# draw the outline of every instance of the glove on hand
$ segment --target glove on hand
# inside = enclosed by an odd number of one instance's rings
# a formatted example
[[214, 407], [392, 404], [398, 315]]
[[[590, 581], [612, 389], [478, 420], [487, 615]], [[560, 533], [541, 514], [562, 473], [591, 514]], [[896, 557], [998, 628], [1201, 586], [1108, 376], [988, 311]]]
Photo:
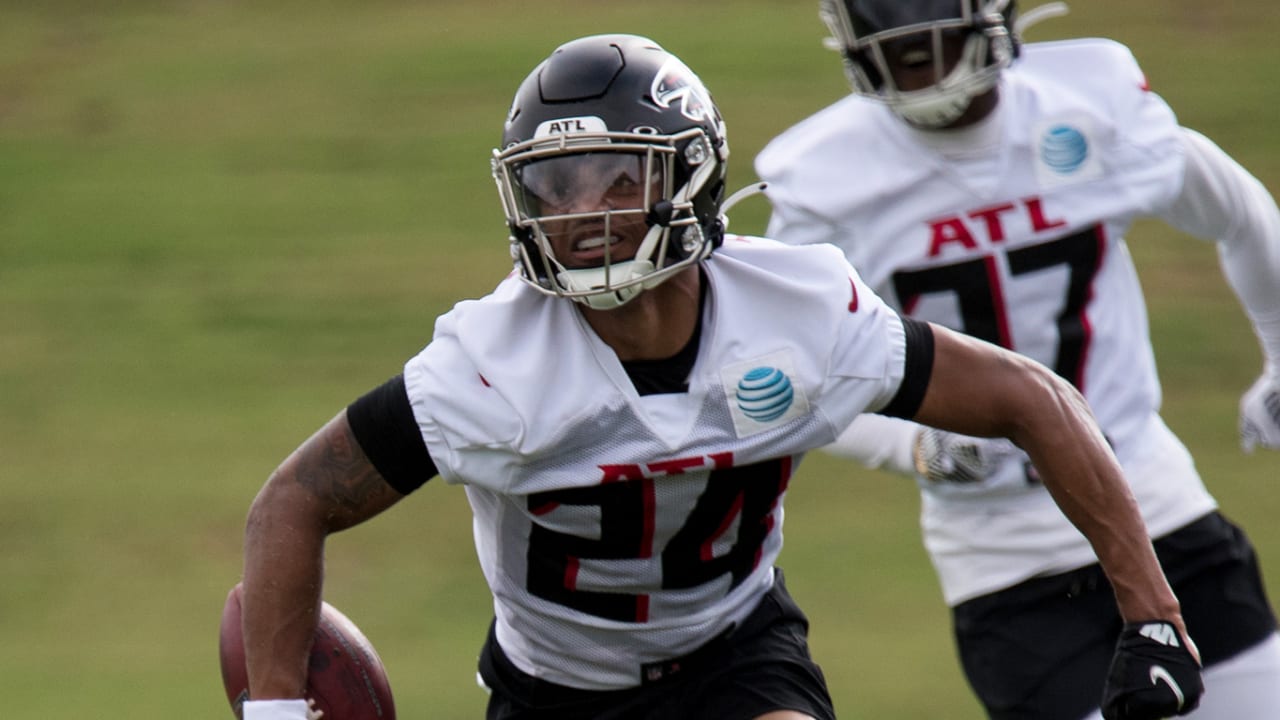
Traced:
[[917, 472], [931, 482], [963, 484], [979, 482], [988, 477], [1005, 459], [1021, 453], [1020, 449], [1009, 440], [972, 437], [939, 430], [924, 426], [917, 435], [913, 449], [913, 459]]
[[1240, 403], [1240, 432], [1242, 449], [1247, 453], [1252, 453], [1257, 445], [1273, 449], [1280, 449], [1280, 387], [1273, 383], [1267, 375], [1262, 375], [1242, 397]]
[[1102, 714], [1105, 720], [1156, 720], [1189, 713], [1198, 706], [1203, 690], [1199, 663], [1185, 645], [1176, 628], [1168, 622], [1153, 621], [1126, 624], [1119, 638], [1104, 690], [1102, 702]]
[[262, 700], [258, 701], [246, 700], [243, 704], [242, 720], [320, 720], [325, 712], [314, 709], [315, 700], [296, 700]]

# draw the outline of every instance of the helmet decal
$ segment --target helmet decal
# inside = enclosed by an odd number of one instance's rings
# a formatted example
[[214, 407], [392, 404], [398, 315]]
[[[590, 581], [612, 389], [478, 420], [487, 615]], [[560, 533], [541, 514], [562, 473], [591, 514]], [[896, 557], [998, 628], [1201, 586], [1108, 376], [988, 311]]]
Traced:
[[703, 122], [710, 119], [712, 102], [701, 82], [684, 63], [672, 56], [664, 64], [654, 78], [650, 93], [655, 103], [664, 108], [671, 108], [678, 100], [681, 114], [687, 118], [696, 122]]
[[577, 133], [599, 133], [608, 131], [607, 123], [601, 118], [596, 116], [579, 116], [547, 120], [539, 123], [534, 132], [535, 139], [553, 136]]

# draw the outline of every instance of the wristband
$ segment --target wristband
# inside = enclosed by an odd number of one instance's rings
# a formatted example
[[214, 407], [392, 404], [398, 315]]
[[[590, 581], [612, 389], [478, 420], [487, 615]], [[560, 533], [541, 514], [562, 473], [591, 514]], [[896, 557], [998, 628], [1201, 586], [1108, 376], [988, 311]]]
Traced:
[[309, 707], [307, 701], [300, 699], [273, 699], [271, 700], [246, 700], [243, 705], [243, 720], [309, 720]]

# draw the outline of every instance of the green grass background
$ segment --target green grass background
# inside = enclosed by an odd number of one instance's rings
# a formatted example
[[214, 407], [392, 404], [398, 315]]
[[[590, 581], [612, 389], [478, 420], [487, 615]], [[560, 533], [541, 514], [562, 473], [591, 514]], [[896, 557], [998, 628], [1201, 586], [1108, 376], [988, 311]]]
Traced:
[[[770, 136], [846, 91], [837, 59], [822, 49], [814, 2], [773, 0], [468, 2], [171, 0], [98, 2], [0, 0], [0, 694], [5, 718], [229, 718], [217, 668], [217, 626], [225, 593], [239, 578], [241, 532], [246, 505], [276, 463], [349, 400], [389, 376], [429, 338], [434, 318], [457, 299], [481, 295], [507, 272], [505, 233], [486, 165], [511, 95], [528, 70], [560, 42], [585, 33], [624, 31], [650, 35], [684, 58], [707, 81], [728, 120], [735, 187], [751, 180], [751, 158]], [[957, 667], [935, 579], [917, 537], [913, 484], [813, 455], [792, 485], [783, 566], [814, 623], [813, 650], [826, 669], [842, 718], [979, 719]], [[460, 489], [432, 482], [386, 516], [331, 540], [327, 597], [364, 627], [387, 663], [403, 718], [480, 718], [485, 698], [473, 683], [474, 659], [490, 610], [470, 544], [469, 513]], [[1241, 456], [1235, 438], [1236, 400], [1261, 367], [1256, 342], [1218, 270], [1212, 247], [1145, 222], [1130, 237], [1148, 288], [1169, 421], [1188, 443], [1226, 511], [1252, 530], [1274, 592], [1280, 591], [1280, 454]], [[1105, 34], [1130, 44], [1185, 124], [1207, 132], [1274, 189], [1280, 189], [1280, 143], [1276, 135], [1279, 5], [1262, 0], [1223, 3], [1075, 0], [1071, 16], [1032, 29], [1029, 39]], [[759, 232], [766, 207], [757, 199], [735, 210], [735, 230]]]

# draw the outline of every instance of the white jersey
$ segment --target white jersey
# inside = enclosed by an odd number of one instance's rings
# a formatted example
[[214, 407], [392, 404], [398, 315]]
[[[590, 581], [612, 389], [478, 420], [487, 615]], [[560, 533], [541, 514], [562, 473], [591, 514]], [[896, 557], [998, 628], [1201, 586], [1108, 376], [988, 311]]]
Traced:
[[747, 616], [773, 584], [772, 567], [782, 545], [783, 496], [802, 453], [830, 442], [859, 412], [882, 408], [896, 394], [904, 375], [905, 335], [901, 319], [870, 291], [834, 247], [791, 248], [760, 238], [731, 237], [703, 266], [709, 286], [697, 358], [685, 393], [639, 396], [614, 353], [589, 329], [576, 303], [540, 294], [512, 276], [482, 300], [462, 302], [439, 320], [432, 343], [404, 366], [407, 395], [430, 454], [446, 482], [464, 484], [474, 513], [474, 538], [482, 570], [495, 598], [496, 630], [501, 647], [521, 670], [542, 679], [578, 688], [611, 689], [640, 685], [641, 666], [689, 653]]
[[[1161, 397], [1141, 287], [1123, 238], [1134, 218], [1165, 213], [1181, 192], [1185, 166], [1183, 130], [1164, 101], [1147, 90], [1142, 72], [1126, 47], [1102, 39], [1024, 45], [1022, 56], [1002, 74], [998, 110], [976, 127], [940, 133], [912, 129], [882, 104], [854, 94], [825, 109], [777, 137], [757, 159], [756, 168], [776, 209], [768, 234], [791, 244], [831, 242], [839, 245], [869, 284], [905, 315], [952, 327], [1035, 358], [1075, 384], [1084, 394], [1122, 464], [1151, 533], [1159, 537], [1215, 508], [1186, 450], [1158, 416]], [[987, 481], [971, 485], [921, 484], [923, 536], [949, 604], [1005, 588], [1033, 576], [1066, 570], [1097, 561], [1083, 535], [1068, 521], [1042, 486], [1030, 480], [1016, 457]]]

